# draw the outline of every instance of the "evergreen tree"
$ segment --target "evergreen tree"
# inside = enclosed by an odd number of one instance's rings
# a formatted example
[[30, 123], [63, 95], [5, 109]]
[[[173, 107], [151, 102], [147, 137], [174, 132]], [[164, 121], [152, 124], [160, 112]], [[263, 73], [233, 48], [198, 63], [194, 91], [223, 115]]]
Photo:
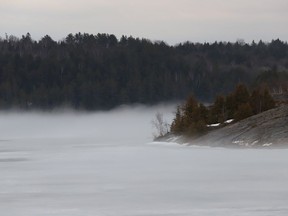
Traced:
[[197, 101], [193, 95], [190, 95], [184, 104], [181, 108], [179, 107], [177, 108], [176, 115], [172, 123], [170, 128], [171, 132], [176, 133], [184, 133], [191, 136], [196, 136], [205, 132], [206, 132], [207, 128], [208, 111], [206, 107], [202, 104]]
[[178, 106], [175, 114], [175, 117], [171, 125], [170, 131], [173, 133], [180, 134], [178, 133], [183, 133], [184, 131], [183, 117], [181, 113], [181, 109], [180, 106]]
[[253, 112], [251, 107], [249, 103], [243, 103], [239, 105], [237, 110], [234, 115], [234, 117], [236, 121], [240, 121], [241, 120], [249, 117], [253, 115]]
[[262, 110], [265, 111], [271, 109], [275, 107], [275, 102], [271, 95], [272, 94], [270, 94], [268, 89], [264, 89], [263, 96], [262, 95], [263, 99], [263, 103]]
[[217, 123], [222, 123], [226, 120], [227, 116], [226, 109], [226, 100], [224, 96], [217, 96], [214, 102], [214, 103], [211, 108], [209, 118], [209, 122], [210, 124]]

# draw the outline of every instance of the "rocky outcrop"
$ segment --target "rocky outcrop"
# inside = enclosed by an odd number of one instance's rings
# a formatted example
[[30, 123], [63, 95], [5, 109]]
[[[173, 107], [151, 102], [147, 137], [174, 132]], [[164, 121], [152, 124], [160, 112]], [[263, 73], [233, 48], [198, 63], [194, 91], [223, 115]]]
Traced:
[[166, 140], [182, 143], [186, 143], [189, 145], [199, 145], [221, 147], [252, 147], [256, 148], [263, 147], [288, 147], [288, 105], [284, 105], [279, 107], [278, 107], [259, 114], [243, 120], [233, 124], [231, 124], [219, 129], [216, 129], [204, 135], [197, 138], [188, 138], [183, 136], [172, 138], [171, 136]]

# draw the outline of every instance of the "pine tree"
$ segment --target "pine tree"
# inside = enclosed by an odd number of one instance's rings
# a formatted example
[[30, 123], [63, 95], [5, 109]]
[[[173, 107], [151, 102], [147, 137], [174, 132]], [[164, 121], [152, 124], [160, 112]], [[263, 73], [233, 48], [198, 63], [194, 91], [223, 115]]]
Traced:
[[263, 97], [263, 105], [262, 110], [265, 111], [271, 109], [275, 107], [275, 102], [273, 98], [269, 92], [270, 91], [266, 88], [265, 90], [264, 88]]
[[248, 102], [250, 98], [250, 96], [249, 92], [247, 88], [244, 84], [238, 84], [233, 94], [234, 94], [235, 102], [237, 107], [242, 104], [244, 104]]
[[188, 128], [193, 122], [197, 121], [199, 117], [197, 111], [198, 107], [198, 103], [194, 96], [192, 95], [190, 95], [187, 100], [182, 109], [183, 109], [183, 123], [185, 128]]
[[234, 117], [236, 121], [240, 121], [241, 120], [249, 117], [253, 115], [253, 112], [251, 107], [249, 103], [244, 103], [240, 105], [239, 106], [236, 112], [235, 113]]
[[222, 123], [226, 120], [227, 116], [226, 109], [226, 101], [224, 96], [217, 96], [215, 100], [213, 105], [212, 106], [210, 113], [211, 113], [210, 116], [211, 119], [210, 119], [209, 123]]
[[176, 114], [174, 119], [171, 125], [171, 132], [176, 133], [186, 133], [184, 134], [189, 135], [193, 136], [198, 135], [206, 131], [207, 129], [208, 110], [205, 106], [197, 101], [194, 96], [189, 96], [185, 103], [182, 106], [177, 108]]
[[183, 121], [183, 117], [181, 113], [181, 109], [180, 106], [178, 106], [175, 114], [175, 117], [171, 125], [170, 130], [173, 133], [182, 133], [184, 132]]

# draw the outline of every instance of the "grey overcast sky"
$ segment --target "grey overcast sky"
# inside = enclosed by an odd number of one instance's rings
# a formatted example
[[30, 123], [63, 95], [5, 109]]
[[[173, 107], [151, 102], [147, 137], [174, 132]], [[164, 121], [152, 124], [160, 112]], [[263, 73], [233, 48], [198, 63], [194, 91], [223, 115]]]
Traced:
[[247, 42], [263, 40], [264, 41], [270, 41], [278, 38], [285, 41], [288, 41], [288, 0], [0, 0], [0, 12], [1, 16], [0, 23], [0, 36], [4, 37], [6, 32], [9, 35], [21, 36], [29, 32], [33, 38], [37, 40], [47, 34], [51, 36], [54, 40], [61, 40], [70, 33], [84, 32], [93, 34], [102, 33], [115, 34], [118, 38], [122, 35], [132, 36], [154, 40], [163, 40], [172, 45], [188, 40], [194, 42], [235, 41], [238, 39], [243, 39]]

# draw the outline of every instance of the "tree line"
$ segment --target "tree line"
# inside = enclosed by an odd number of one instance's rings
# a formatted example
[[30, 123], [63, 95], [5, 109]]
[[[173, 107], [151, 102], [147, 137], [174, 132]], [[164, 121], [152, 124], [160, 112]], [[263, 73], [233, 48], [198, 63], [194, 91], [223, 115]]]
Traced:
[[250, 92], [246, 86], [242, 84], [238, 84], [234, 91], [226, 96], [221, 95], [216, 97], [214, 103], [207, 107], [197, 101], [194, 96], [189, 96], [185, 103], [177, 108], [174, 119], [171, 125], [170, 132], [177, 134], [185, 134], [193, 136], [201, 135], [209, 130], [209, 125], [217, 123], [223, 126], [227, 120], [233, 120], [235, 122], [257, 114], [275, 107], [275, 102], [273, 98], [269, 92], [268, 88], [261, 88], [259, 87]]
[[[122, 104], [131, 104], [135, 103], [152, 104], [163, 101], [184, 100], [191, 92], [202, 101], [212, 101], [217, 94], [225, 94], [232, 90], [237, 84], [241, 82], [251, 86], [270, 81], [263, 73], [287, 74], [288, 62], [288, 44], [278, 39], [267, 43], [260, 41], [256, 43], [247, 44], [240, 41], [234, 43], [226, 42], [204, 43], [196, 43], [186, 42], [171, 46], [162, 41], [153, 42], [147, 39], [142, 39], [124, 36], [118, 39], [114, 34], [99, 34], [95, 35], [84, 33], [70, 34], [62, 40], [54, 41], [48, 34], [36, 42], [28, 32], [20, 38], [10, 35], [0, 38], [0, 109], [18, 108], [25, 109], [51, 109], [63, 106], [67, 106], [77, 109], [93, 110], [100, 109], [109, 109]], [[275, 79], [271, 85], [271, 89], [287, 89], [287, 76], [281, 74], [281, 78]]]

